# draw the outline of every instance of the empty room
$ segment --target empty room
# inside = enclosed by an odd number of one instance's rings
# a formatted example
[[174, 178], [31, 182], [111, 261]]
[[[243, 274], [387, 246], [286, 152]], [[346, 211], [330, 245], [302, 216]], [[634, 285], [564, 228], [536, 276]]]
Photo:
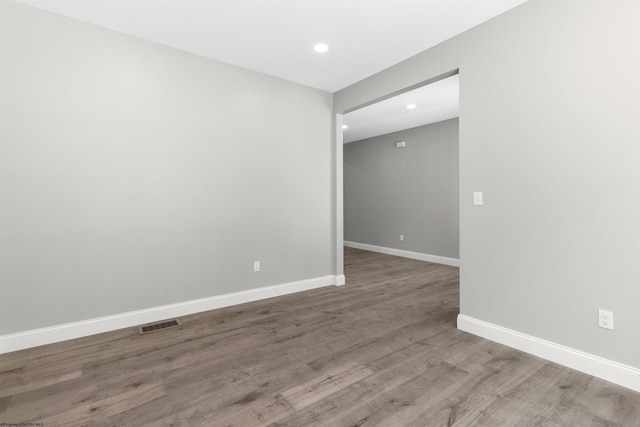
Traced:
[[[640, 0], [165, 0], [0, 0], [0, 425], [78, 426], [83, 425], [347, 426], [640, 426], [640, 277], [640, 80]], [[436, 95], [416, 95], [455, 81], [454, 112]], [[361, 134], [357, 119], [377, 110], [363, 130], [389, 123], [396, 128]], [[440, 117], [397, 127], [409, 115], [425, 119], [429, 105]]]

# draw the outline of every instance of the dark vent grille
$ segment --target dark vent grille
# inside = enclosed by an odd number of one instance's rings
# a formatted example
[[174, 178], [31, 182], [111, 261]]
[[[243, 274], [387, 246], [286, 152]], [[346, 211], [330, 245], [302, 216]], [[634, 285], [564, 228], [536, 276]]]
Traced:
[[147, 325], [141, 326], [139, 328], [139, 333], [140, 335], [149, 333], [172, 327], [176, 327], [182, 325], [178, 319], [172, 319], [174, 320], [165, 321]]

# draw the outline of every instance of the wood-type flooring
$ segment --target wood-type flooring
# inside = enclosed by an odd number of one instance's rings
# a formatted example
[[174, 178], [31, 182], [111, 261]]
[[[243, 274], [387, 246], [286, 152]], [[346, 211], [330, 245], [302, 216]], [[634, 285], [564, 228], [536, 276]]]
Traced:
[[343, 426], [347, 427], [396, 426], [640, 426], [640, 394], [456, 329], [459, 296], [458, 268], [345, 248], [346, 285], [313, 290], [183, 317], [181, 326], [140, 336], [135, 327], [17, 352], [0, 355], [0, 425], [95, 426]]

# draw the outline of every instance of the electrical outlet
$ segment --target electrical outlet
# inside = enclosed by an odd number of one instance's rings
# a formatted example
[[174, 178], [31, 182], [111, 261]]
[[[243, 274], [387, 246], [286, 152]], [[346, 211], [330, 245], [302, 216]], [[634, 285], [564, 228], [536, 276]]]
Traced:
[[599, 327], [608, 329], [612, 330], [614, 329], [613, 324], [613, 313], [605, 310], [599, 309], [598, 312], [598, 325]]
[[401, 234], [400, 237], [400, 241], [404, 241], [404, 235]]
[[254, 272], [259, 272], [261, 268], [260, 263], [260, 261], [254, 261]]

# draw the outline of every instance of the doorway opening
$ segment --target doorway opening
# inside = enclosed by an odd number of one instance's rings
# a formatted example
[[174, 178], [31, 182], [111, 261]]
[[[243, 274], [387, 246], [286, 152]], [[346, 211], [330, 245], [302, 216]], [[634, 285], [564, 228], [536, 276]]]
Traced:
[[342, 203], [337, 233], [339, 262], [343, 262], [342, 251], [344, 246], [450, 265], [459, 266], [459, 245], [460, 237], [459, 214], [459, 78], [457, 70], [449, 74], [357, 108], [336, 117], [338, 180], [336, 188]]

